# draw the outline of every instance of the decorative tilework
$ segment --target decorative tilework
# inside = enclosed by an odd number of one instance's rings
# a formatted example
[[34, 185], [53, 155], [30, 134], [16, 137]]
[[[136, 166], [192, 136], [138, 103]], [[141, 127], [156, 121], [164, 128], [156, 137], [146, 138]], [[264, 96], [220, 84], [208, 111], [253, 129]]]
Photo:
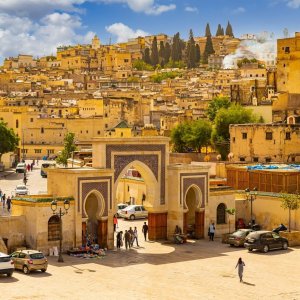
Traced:
[[[114, 168], [114, 183], [122, 171], [129, 163], [133, 161], [138, 160], [142, 162], [149, 167], [158, 181], [159, 165], [161, 168], [160, 180], [161, 182], [161, 198], [160, 203], [161, 205], [165, 204], [165, 190], [166, 168], [165, 161], [166, 149], [164, 144], [151, 144], [147, 145], [137, 144], [126, 144], [112, 145], [108, 144], [106, 147], [106, 168]], [[160, 162], [159, 157], [157, 154], [149, 154], [143, 152], [160, 152]], [[112, 166], [112, 156], [114, 156], [114, 166]], [[128, 152], [121, 155], [122, 152]], [[117, 154], [113, 154], [113, 152], [117, 152]]]

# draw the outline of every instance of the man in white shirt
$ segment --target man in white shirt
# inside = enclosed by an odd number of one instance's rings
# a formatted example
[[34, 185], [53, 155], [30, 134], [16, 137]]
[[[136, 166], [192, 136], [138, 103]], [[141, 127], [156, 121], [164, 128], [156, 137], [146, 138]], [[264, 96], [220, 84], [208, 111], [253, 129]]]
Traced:
[[209, 237], [211, 241], [214, 241], [215, 227], [214, 223], [212, 222], [209, 226]]

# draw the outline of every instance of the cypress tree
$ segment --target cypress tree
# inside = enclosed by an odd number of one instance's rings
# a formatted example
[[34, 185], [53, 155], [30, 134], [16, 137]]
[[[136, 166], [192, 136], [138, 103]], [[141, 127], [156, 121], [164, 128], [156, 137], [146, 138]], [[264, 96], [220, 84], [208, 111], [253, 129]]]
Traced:
[[187, 58], [186, 56], [187, 62], [187, 67], [190, 68], [194, 68], [196, 65], [196, 48], [192, 30], [190, 30], [188, 43], [187, 44]]
[[175, 34], [173, 38], [171, 53], [171, 57], [173, 61], [178, 61], [182, 59], [182, 51], [184, 48], [183, 42], [180, 38], [180, 36], [179, 32]]
[[216, 31], [216, 36], [222, 36], [222, 28], [220, 24], [218, 24], [217, 33]]
[[144, 59], [145, 63], [150, 64], [151, 64], [150, 51], [151, 50], [147, 47], [146, 49], [145, 47], [144, 55]]
[[171, 47], [169, 43], [167, 42], [165, 46], [165, 52], [164, 59], [165, 63], [168, 63], [170, 59], [171, 53]]
[[206, 64], [208, 63], [208, 59], [209, 55], [214, 53], [215, 52], [213, 48], [213, 45], [211, 36], [208, 36], [206, 42], [205, 49], [203, 55], [203, 63]]
[[153, 66], [156, 66], [159, 62], [159, 57], [158, 53], [157, 40], [156, 36], [155, 36], [152, 42], [151, 53], [151, 62]]
[[199, 64], [201, 57], [200, 47], [199, 44], [196, 44], [195, 49], [195, 53], [196, 63]]
[[211, 32], [209, 23], [207, 23], [205, 31], [205, 35], [206, 37], [211, 36]]
[[224, 36], [224, 29], [225, 28], [221, 27], [221, 35]]
[[163, 41], [160, 41], [159, 53], [159, 57], [160, 61], [164, 60], [165, 56], [165, 46]]
[[226, 32], [225, 30], [226, 34], [227, 35], [231, 37], [234, 37], [233, 30], [231, 25], [229, 21], [228, 22], [226, 29]]

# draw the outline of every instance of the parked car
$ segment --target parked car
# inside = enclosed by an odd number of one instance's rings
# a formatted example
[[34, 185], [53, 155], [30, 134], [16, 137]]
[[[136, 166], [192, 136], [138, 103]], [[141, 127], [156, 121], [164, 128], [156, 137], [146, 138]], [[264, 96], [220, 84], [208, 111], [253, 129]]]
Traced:
[[116, 212], [117, 217], [120, 217], [121, 210], [129, 206], [127, 205], [129, 204], [120, 203], [118, 204], [117, 205], [117, 214]]
[[251, 229], [239, 229], [228, 236], [228, 238], [226, 242], [228, 244], [230, 244], [230, 246], [235, 246], [239, 247], [240, 246], [244, 246], [244, 244], [245, 240], [249, 233], [253, 232], [253, 230]]
[[288, 248], [288, 241], [286, 238], [280, 237], [277, 233], [269, 231], [256, 231], [251, 233], [246, 237], [246, 239], [244, 245], [249, 251], [256, 249], [266, 253], [270, 250], [277, 249], [282, 249], [287, 250]]
[[25, 274], [29, 274], [31, 271], [36, 270], [41, 270], [42, 272], [46, 272], [48, 266], [48, 262], [46, 257], [45, 257], [43, 253], [35, 250], [20, 250], [11, 254], [11, 257], [14, 263], [15, 269], [17, 269], [22, 270]]
[[141, 205], [130, 205], [125, 208], [121, 210], [120, 215], [123, 218], [133, 220], [139, 218], [147, 218], [148, 216], [148, 211]]
[[14, 271], [14, 263], [10, 256], [4, 253], [1, 253], [0, 251], [0, 274], [5, 274], [9, 277], [11, 277]]
[[18, 163], [16, 167], [16, 173], [25, 173], [26, 171], [26, 164], [24, 163]]
[[19, 184], [21, 185], [17, 185], [15, 189], [15, 192], [16, 196], [21, 195], [28, 195], [28, 188], [23, 184]]

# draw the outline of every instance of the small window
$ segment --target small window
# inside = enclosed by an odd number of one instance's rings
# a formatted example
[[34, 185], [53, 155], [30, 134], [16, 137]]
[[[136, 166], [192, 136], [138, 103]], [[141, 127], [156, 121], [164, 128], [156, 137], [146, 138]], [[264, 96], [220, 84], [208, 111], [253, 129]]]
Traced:
[[41, 134], [45, 133], [44, 132], [44, 128], [42, 126], [41, 130]]
[[30, 122], [33, 122], [33, 118], [30, 118]]
[[265, 158], [265, 162], [268, 163], [272, 162], [271, 161], [271, 159], [272, 158], [269, 157]]
[[253, 162], [258, 162], [259, 161], [258, 157], [254, 157], [253, 160]]
[[41, 149], [35, 149], [35, 154], [39, 154], [43, 151]]
[[19, 128], [19, 122], [20, 121], [16, 120], [16, 128]]
[[235, 143], [235, 137], [233, 137], [233, 143]]
[[245, 161], [245, 157], [240, 157], [240, 161], [243, 162]]
[[97, 131], [97, 134], [100, 135], [100, 131]]
[[247, 133], [242, 133], [242, 139], [247, 139]]
[[291, 133], [290, 132], [286, 132], [285, 135], [285, 139], [287, 140], [291, 140]]
[[273, 133], [271, 132], [266, 132], [266, 140], [272, 140], [273, 138]]
[[290, 47], [285, 47], [285, 52], [286, 54], [290, 53]]
[[127, 190], [129, 193], [130, 189], [129, 184], [127, 187]]
[[225, 224], [226, 222], [226, 207], [224, 203], [220, 203], [217, 208], [217, 224]]

